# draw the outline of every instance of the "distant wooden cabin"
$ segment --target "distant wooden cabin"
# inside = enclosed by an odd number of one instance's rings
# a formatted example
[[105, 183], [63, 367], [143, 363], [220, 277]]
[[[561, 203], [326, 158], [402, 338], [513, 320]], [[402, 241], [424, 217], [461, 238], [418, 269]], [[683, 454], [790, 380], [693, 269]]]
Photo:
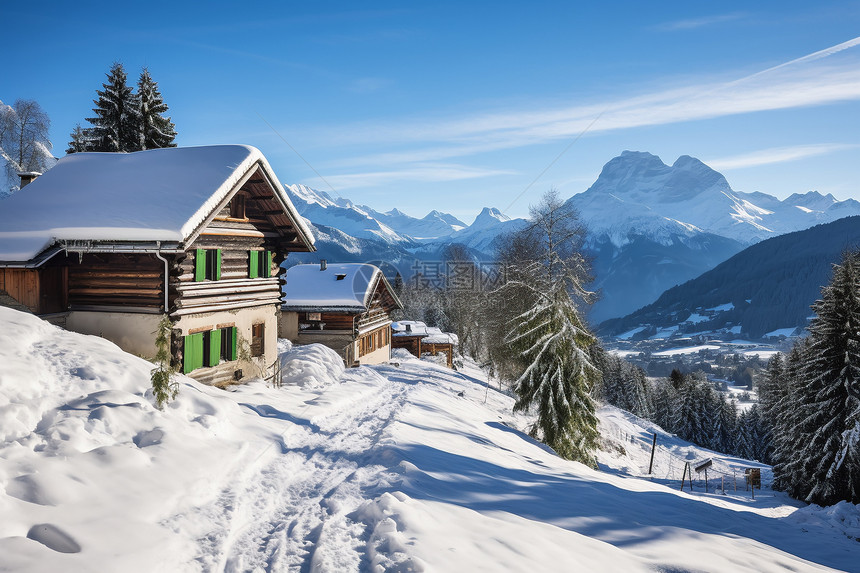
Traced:
[[303, 264], [289, 268], [286, 276], [285, 299], [282, 307], [281, 336], [298, 344], [321, 343], [339, 352], [347, 365], [374, 364], [390, 360], [391, 338], [391, 311], [402, 306], [393, 289], [381, 271], [375, 265], [358, 263], [328, 264], [324, 261], [319, 265]]
[[425, 322], [417, 321], [399, 321], [392, 324], [392, 347], [406, 349], [413, 355], [419, 358], [426, 354], [435, 355], [441, 354], [445, 355], [448, 368], [453, 368], [453, 360], [455, 348], [458, 344], [458, 338], [456, 334], [442, 332], [440, 328], [426, 326]]
[[175, 365], [197, 380], [219, 384], [245, 377], [265, 375], [275, 360], [282, 279], [280, 264], [290, 252], [314, 251], [313, 238], [263, 155], [252, 146], [229, 145], [185, 148], [168, 148], [129, 153], [78, 153], [61, 158], [56, 166], [0, 204], [0, 290], [31, 311], [73, 331], [103, 336], [127, 351], [150, 358], [156, 354], [155, 331], [165, 313], [172, 323], [171, 351]]

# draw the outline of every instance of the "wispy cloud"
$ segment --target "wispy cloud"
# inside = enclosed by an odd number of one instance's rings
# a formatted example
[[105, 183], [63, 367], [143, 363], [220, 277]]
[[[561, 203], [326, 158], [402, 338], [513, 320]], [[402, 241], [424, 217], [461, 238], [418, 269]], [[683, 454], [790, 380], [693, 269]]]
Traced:
[[655, 27], [660, 30], [669, 31], [690, 30], [738, 20], [746, 16], [746, 13], [740, 12], [718, 15], [714, 15], [691, 19], [680, 20], [659, 24]]
[[364, 147], [398, 145], [401, 150], [355, 157], [339, 166], [370, 164], [389, 165], [426, 161], [438, 161], [493, 151], [555, 142], [572, 138], [588, 127], [597, 116], [601, 117], [590, 129], [590, 134], [641, 127], [686, 122], [748, 113], [823, 105], [860, 99], [860, 66], [856, 57], [846, 54], [834, 62], [824, 62], [825, 58], [841, 53], [860, 44], [859, 37], [733, 81], [701, 83], [608, 102], [537, 110], [531, 109], [456, 118], [449, 120], [429, 119], [421, 121], [343, 126], [329, 134], [317, 134], [325, 141], [348, 145], [360, 144]]
[[[423, 164], [395, 170], [351, 173], [336, 175], [326, 175], [327, 182], [336, 189], [346, 189], [377, 186], [399, 181], [422, 182], [438, 182], [482, 178], [503, 175], [509, 175], [515, 172], [504, 170], [498, 170], [478, 168], [452, 164]], [[317, 184], [316, 180], [307, 184]]]
[[763, 149], [744, 154], [704, 161], [707, 165], [716, 170], [736, 169], [788, 162], [832, 153], [849, 149], [855, 149], [860, 146], [853, 144], [840, 144], [825, 143]]

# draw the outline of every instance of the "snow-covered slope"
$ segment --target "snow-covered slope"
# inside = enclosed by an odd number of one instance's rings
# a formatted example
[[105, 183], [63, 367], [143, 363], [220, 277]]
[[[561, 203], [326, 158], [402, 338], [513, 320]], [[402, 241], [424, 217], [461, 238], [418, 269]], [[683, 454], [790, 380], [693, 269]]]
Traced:
[[[629, 440], [640, 440], [653, 428], [611, 409], [601, 414], [606, 433], [601, 472], [563, 460], [519, 431], [530, 420], [510, 414], [511, 398], [485, 386], [484, 374], [471, 366], [459, 373], [404, 356], [398, 364], [345, 370], [336, 354], [320, 345], [282, 349], [283, 385], [275, 389], [259, 382], [221, 391], [180, 376], [180, 396], [163, 411], [154, 409], [149, 384], [149, 364], [100, 339], [61, 331], [29, 315], [0, 307], [0, 528], [0, 569], [15, 571], [556, 571], [563, 569], [591, 571], [814, 571], [856, 568], [857, 542], [848, 538], [860, 512], [846, 503], [829, 510], [795, 510], [795, 504], [764, 489], [753, 501], [743, 494], [708, 495], [628, 477], [641, 472], [643, 450]], [[668, 451], [698, 459], [702, 455], [662, 435]]]

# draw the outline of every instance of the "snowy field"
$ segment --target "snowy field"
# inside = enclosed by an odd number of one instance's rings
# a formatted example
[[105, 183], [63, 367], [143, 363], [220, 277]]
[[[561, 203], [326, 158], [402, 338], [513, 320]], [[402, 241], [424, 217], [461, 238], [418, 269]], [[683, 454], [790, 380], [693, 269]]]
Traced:
[[[458, 372], [400, 355], [398, 364], [344, 371], [336, 355], [319, 346], [294, 348], [282, 354], [284, 384], [276, 389], [258, 381], [224, 392], [182, 377], [179, 397], [162, 412], [155, 409], [149, 386], [150, 365], [103, 340], [62, 331], [28, 315], [0, 307], [0, 479], [0, 570], [5, 571], [664, 571], [860, 571], [860, 510], [852, 505], [808, 509], [767, 488], [768, 468], [763, 467], [765, 488], [754, 493], [742, 489], [714, 492], [714, 476], [736, 474], [756, 464], [695, 448], [618, 409], [601, 411], [604, 450], [599, 457], [602, 472], [563, 460], [519, 431], [529, 419], [511, 414], [512, 398], [486, 387], [484, 374], [472, 366]], [[715, 458], [708, 493], [697, 475], [692, 492], [678, 488], [684, 462]], [[653, 474], [644, 478], [649, 460], [651, 432], [659, 433]]]

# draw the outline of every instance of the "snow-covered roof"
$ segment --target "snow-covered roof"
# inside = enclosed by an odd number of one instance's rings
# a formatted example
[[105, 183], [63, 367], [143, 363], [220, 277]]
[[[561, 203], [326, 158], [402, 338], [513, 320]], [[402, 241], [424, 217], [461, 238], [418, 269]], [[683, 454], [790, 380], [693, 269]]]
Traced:
[[64, 157], [50, 170], [0, 204], [0, 261], [28, 261], [53, 244], [62, 240], [119, 241], [158, 241], [182, 243], [194, 238], [201, 225], [257, 163], [262, 168], [274, 188], [274, 192], [306, 244], [312, 247], [313, 238], [307, 225], [298, 214], [267, 161], [258, 149], [244, 145], [218, 145], [214, 146], [157, 149], [128, 153], [76, 153]]
[[420, 336], [423, 343], [430, 344], [450, 344], [457, 345], [459, 341], [456, 334], [443, 332], [440, 328], [427, 326], [424, 322], [416, 321], [403, 320], [392, 323], [391, 327], [393, 332], [393, 336], [401, 336], [405, 337]]
[[[315, 312], [326, 311], [353, 311], [362, 312], [368, 309], [376, 286], [379, 281], [387, 282], [378, 267], [367, 263], [342, 263], [338, 264], [327, 264], [325, 269], [321, 271], [321, 264], [303, 264], [294, 266], [288, 269], [286, 274], [285, 297], [282, 307], [285, 310]], [[389, 287], [389, 292], [394, 296]]]

